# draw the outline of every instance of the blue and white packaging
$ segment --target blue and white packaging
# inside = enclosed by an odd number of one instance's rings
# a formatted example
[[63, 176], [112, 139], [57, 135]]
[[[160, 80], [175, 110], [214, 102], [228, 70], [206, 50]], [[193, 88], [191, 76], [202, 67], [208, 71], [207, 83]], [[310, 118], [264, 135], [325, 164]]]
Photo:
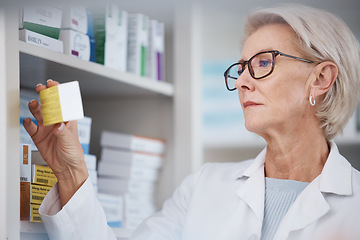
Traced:
[[94, 35], [93, 30], [93, 24], [92, 19], [91, 12], [87, 10], [84, 6], [73, 6], [69, 7], [65, 7], [63, 10], [61, 29], [65, 29], [72, 30], [85, 34], [91, 37], [95, 36]]
[[61, 30], [59, 39], [64, 42], [63, 43], [64, 47], [64, 52], [65, 54], [79, 58], [83, 60], [89, 61], [90, 59], [90, 55], [91, 51], [90, 46], [90, 39], [88, 35], [72, 30]]
[[37, 126], [37, 122], [29, 110], [28, 105], [30, 101], [34, 99], [38, 101], [40, 104], [40, 99], [38, 94], [34, 91], [32, 91], [24, 89], [20, 89], [20, 143], [24, 144], [28, 144], [31, 145], [31, 149], [32, 151], [36, 151], [37, 149], [30, 136], [27, 132], [23, 126], [23, 120], [26, 118], [30, 118]]
[[77, 120], [77, 124], [79, 140], [84, 152], [84, 154], [89, 154], [90, 143], [91, 131], [91, 127], [92, 119], [89, 117], [84, 117], [83, 119]]
[[98, 194], [97, 196], [100, 203], [104, 210], [108, 225], [113, 228], [121, 228], [123, 224], [123, 198], [120, 196], [111, 195], [105, 194]]

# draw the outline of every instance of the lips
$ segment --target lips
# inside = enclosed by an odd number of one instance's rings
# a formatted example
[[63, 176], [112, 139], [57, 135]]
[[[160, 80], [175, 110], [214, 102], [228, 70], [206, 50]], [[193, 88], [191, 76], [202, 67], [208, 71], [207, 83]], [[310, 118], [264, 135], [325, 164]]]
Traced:
[[258, 106], [262, 104], [260, 104], [255, 102], [249, 101], [247, 101], [243, 103], [243, 107], [244, 109], [250, 107], [254, 106]]

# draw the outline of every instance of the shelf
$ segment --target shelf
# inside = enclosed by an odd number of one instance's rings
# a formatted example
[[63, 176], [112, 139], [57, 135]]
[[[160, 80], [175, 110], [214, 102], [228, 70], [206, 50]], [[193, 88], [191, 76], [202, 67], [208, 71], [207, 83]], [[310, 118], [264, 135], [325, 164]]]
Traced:
[[20, 221], [20, 232], [29, 233], [46, 233], [46, 230], [43, 224], [43, 223], [32, 222], [24, 221]]
[[115, 236], [119, 239], [126, 239], [130, 238], [130, 237], [134, 231], [132, 230], [121, 228], [112, 228], [113, 232], [114, 230]]
[[34, 89], [38, 83], [45, 83], [47, 79], [52, 79], [61, 82], [65, 82], [75, 80], [79, 81], [83, 97], [89, 97], [93, 98], [100, 97], [129, 96], [160, 96], [169, 97], [173, 96], [174, 90], [172, 84], [167, 82], [161, 82], [148, 78], [141, 77], [130, 73], [123, 72], [95, 63], [86, 61], [70, 56], [23, 42], [19, 40], [20, 62], [21, 86]]

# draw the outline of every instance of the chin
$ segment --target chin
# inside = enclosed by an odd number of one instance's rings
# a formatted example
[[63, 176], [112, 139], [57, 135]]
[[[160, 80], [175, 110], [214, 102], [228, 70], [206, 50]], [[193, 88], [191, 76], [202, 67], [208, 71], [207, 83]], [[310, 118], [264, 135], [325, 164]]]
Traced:
[[260, 121], [256, 121], [252, 120], [253, 121], [245, 120], [245, 127], [247, 131], [260, 135], [259, 133], [263, 131], [266, 124], [266, 123]]

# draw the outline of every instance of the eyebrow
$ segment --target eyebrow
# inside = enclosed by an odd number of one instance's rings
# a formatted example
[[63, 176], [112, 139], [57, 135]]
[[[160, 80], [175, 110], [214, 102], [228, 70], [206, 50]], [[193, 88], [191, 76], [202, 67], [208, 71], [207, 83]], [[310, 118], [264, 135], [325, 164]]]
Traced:
[[[253, 56], [261, 52], [272, 51], [274, 51], [274, 48], [267, 48], [263, 49], [254, 54]], [[237, 63], [239, 63], [243, 62], [248, 60], [241, 59], [237, 61], [239, 62]], [[250, 59], [252, 57], [251, 55]]]

